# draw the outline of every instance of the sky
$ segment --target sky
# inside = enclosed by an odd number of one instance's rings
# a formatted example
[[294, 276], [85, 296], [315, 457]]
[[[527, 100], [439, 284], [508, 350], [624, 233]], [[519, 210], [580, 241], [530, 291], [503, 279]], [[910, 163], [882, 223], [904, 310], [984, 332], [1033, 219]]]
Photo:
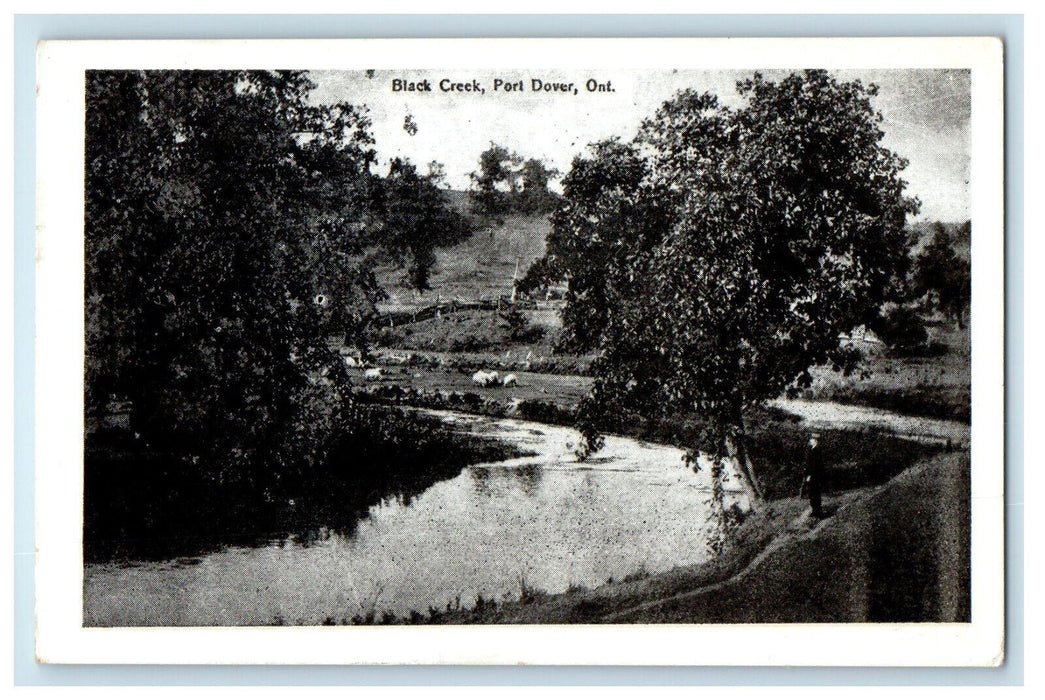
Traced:
[[[631, 139], [643, 119], [653, 114], [660, 104], [685, 87], [714, 93], [727, 105], [741, 105], [735, 82], [751, 75], [752, 71], [455, 70], [311, 72], [316, 87], [311, 98], [318, 104], [343, 101], [368, 107], [381, 170], [392, 157], [407, 157], [420, 167], [434, 160], [444, 164], [449, 185], [457, 190], [469, 187], [468, 174], [477, 169], [478, 156], [493, 141], [526, 158], [535, 157], [565, 173], [575, 155], [583, 153], [587, 144], [613, 136]], [[872, 103], [883, 115], [884, 145], [910, 161], [902, 175], [909, 184], [908, 193], [921, 199], [922, 209], [916, 220], [964, 221], [969, 218], [970, 127], [971, 107], [968, 70], [847, 70], [831, 72], [840, 80], [859, 79], [879, 86], [879, 93]], [[393, 91], [394, 81], [428, 85], [432, 91]], [[566, 91], [533, 91], [534, 81], [566, 87]], [[403, 126], [409, 114], [417, 128], [412, 135]], [[769, 79], [785, 77], [785, 71], [763, 71]], [[523, 91], [503, 89], [521, 80]], [[462, 86], [477, 86], [486, 92], [463, 91]], [[495, 90], [495, 80], [503, 81]]]

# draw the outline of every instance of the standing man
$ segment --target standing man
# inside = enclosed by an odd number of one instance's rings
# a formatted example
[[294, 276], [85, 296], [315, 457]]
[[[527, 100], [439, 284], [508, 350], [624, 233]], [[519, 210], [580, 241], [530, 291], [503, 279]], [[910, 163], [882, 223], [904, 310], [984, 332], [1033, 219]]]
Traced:
[[809, 438], [806, 454], [806, 471], [805, 484], [809, 500], [811, 517], [819, 519], [824, 517], [822, 507], [823, 458], [819, 446], [820, 433], [812, 432]]

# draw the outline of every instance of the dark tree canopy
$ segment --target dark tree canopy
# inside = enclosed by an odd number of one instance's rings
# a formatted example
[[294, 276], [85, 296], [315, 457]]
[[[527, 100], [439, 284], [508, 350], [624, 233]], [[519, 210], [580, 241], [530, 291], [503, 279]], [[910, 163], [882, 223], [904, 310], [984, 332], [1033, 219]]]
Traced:
[[409, 256], [408, 275], [410, 285], [417, 290], [428, 290], [431, 266], [436, 262], [435, 252], [436, 248], [454, 245], [471, 234], [471, 223], [467, 218], [452, 208], [440, 186], [444, 171], [441, 164], [434, 162], [429, 164], [429, 174], [421, 175], [413, 164], [407, 160], [396, 158], [391, 161], [388, 174], [383, 181], [382, 195], [383, 228], [382, 243], [397, 259], [404, 260]]
[[521, 161], [520, 157], [501, 146], [491, 143], [489, 148], [480, 154], [478, 170], [470, 174], [472, 185], [471, 195], [474, 211], [478, 216], [500, 222], [510, 209], [512, 197], [518, 188], [516, 169]]
[[636, 284], [641, 284], [628, 260], [635, 261], [658, 244], [668, 225], [668, 211], [650, 182], [649, 164], [640, 154], [637, 146], [611, 140], [591, 145], [591, 158], [577, 157], [563, 180], [563, 195], [560, 205], [552, 215], [552, 229], [547, 240], [547, 254], [533, 265], [519, 284], [520, 291], [527, 292], [542, 284], [568, 279], [561, 344], [568, 349], [589, 350], [598, 347], [610, 330], [608, 319], [614, 304], [637, 290]]
[[491, 142], [489, 148], [480, 154], [478, 170], [470, 174], [473, 209], [477, 216], [501, 224], [506, 215], [516, 212], [526, 215], [545, 214], [553, 210], [559, 198], [549, 187], [550, 182], [560, 174], [556, 169], [547, 167], [544, 162], [535, 158], [526, 159], [502, 146]]
[[[366, 257], [387, 229], [374, 202], [383, 183], [370, 173], [375, 154], [367, 116], [351, 105], [316, 106], [307, 99], [313, 86], [304, 73], [279, 71], [89, 71], [86, 82], [86, 403], [89, 414], [103, 414], [112, 398], [128, 401], [132, 428], [146, 449], [161, 450], [207, 469], [216, 481], [252, 480], [295, 471], [320, 460], [337, 425], [351, 409], [337, 357], [326, 340], [333, 333], [360, 334], [381, 292]], [[416, 199], [430, 197], [429, 186], [420, 182]], [[413, 240], [394, 242], [418, 250]]]
[[648, 414], [684, 411], [702, 416], [707, 427], [698, 449], [736, 457], [745, 486], [757, 498], [757, 485], [744, 449], [743, 414], [797, 382], [809, 381], [809, 367], [828, 361], [850, 369], [858, 358], [840, 344], [839, 335], [873, 320], [906, 275], [908, 237], [903, 226], [918, 203], [906, 197], [900, 173], [906, 162], [882, 146], [881, 117], [871, 105], [876, 87], [837, 81], [824, 71], [805, 71], [774, 83], [758, 75], [737, 84], [744, 106], [735, 109], [722, 106], [714, 95], [683, 91], [646, 121], [632, 144], [614, 141], [593, 145], [590, 156], [577, 158], [565, 179], [563, 202], [555, 213], [547, 254], [528, 275], [528, 285], [567, 279], [569, 289], [563, 318], [565, 335], [578, 345], [598, 348], [593, 389], [580, 408], [590, 447], [599, 447], [598, 427], [625, 409]]
[[520, 213], [529, 215], [540, 214], [546, 214], [554, 209], [558, 201], [558, 196], [550, 190], [549, 185], [552, 179], [556, 178], [561, 174], [556, 169], [547, 167], [540, 159], [530, 158], [523, 163], [519, 175], [521, 182], [521, 189], [517, 194], [515, 207]]
[[[961, 327], [971, 299], [970, 267], [969, 262], [958, 254], [954, 238], [943, 224], [936, 222], [933, 227], [933, 237], [916, 258], [912, 278], [913, 294], [924, 298], [930, 310], [935, 310]], [[965, 222], [955, 234], [968, 240], [971, 231], [971, 222]]]

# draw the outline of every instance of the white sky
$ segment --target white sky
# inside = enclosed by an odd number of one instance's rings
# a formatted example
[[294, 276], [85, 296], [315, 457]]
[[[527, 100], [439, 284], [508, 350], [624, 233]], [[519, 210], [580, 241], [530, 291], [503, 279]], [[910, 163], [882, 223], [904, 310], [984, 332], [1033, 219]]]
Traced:
[[[574, 156], [583, 151], [589, 143], [616, 135], [630, 140], [642, 119], [653, 114], [660, 104], [685, 87], [716, 93], [726, 104], [739, 104], [734, 83], [754, 71], [561, 71], [420, 70], [414, 71], [375, 71], [372, 79], [364, 72], [315, 71], [311, 74], [317, 86], [312, 98], [318, 102], [344, 101], [368, 106], [382, 170], [392, 156], [407, 157], [421, 167], [434, 159], [444, 164], [451, 187], [467, 189], [469, 173], [477, 168], [478, 155], [493, 141], [525, 157], [536, 157], [566, 173]], [[881, 89], [874, 103], [884, 116], [885, 145], [910, 161], [902, 176], [909, 182], [908, 192], [923, 201], [919, 220], [961, 221], [969, 218], [970, 88], [967, 70], [867, 71], [832, 71], [838, 79], [872, 81]], [[533, 77], [548, 82], [574, 83], [578, 94], [537, 94], [530, 90]], [[392, 78], [416, 81], [427, 79], [434, 89], [432, 93], [392, 92]], [[487, 93], [441, 92], [438, 83], [443, 78], [465, 83], [477, 80]], [[493, 91], [494, 79], [524, 82], [525, 92]], [[587, 92], [583, 84], [589, 79], [611, 83], [615, 92]], [[419, 130], [412, 137], [403, 129], [404, 118], [410, 113]], [[780, 78], [784, 71], [763, 71], [769, 78]]]

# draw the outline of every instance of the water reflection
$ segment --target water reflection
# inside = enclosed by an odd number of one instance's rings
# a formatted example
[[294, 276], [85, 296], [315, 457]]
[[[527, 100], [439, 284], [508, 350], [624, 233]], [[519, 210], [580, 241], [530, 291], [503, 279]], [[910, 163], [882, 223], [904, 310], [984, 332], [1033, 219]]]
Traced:
[[522, 584], [555, 594], [573, 586], [594, 587], [642, 569], [654, 572], [707, 559], [707, 470], [697, 475], [683, 466], [680, 450], [610, 437], [599, 460], [578, 464], [572, 450], [577, 434], [566, 428], [448, 415], [459, 430], [508, 439], [536, 456], [468, 467], [453, 476], [380, 495], [364, 504], [355, 501], [338, 510], [336, 497], [281, 536], [260, 543], [228, 547], [198, 556], [198, 563], [174, 568], [153, 561], [134, 568], [110, 563], [88, 565], [84, 593], [87, 625], [159, 625], [320, 624], [327, 620], [378, 619], [386, 609], [401, 617], [485, 599], [518, 598]]
[[519, 466], [499, 468], [488, 466], [475, 466], [467, 468], [466, 472], [472, 480], [474, 494], [481, 499], [510, 495], [513, 490], [517, 490], [522, 497], [531, 498], [537, 493], [543, 474], [543, 470], [539, 464], [528, 464]]

